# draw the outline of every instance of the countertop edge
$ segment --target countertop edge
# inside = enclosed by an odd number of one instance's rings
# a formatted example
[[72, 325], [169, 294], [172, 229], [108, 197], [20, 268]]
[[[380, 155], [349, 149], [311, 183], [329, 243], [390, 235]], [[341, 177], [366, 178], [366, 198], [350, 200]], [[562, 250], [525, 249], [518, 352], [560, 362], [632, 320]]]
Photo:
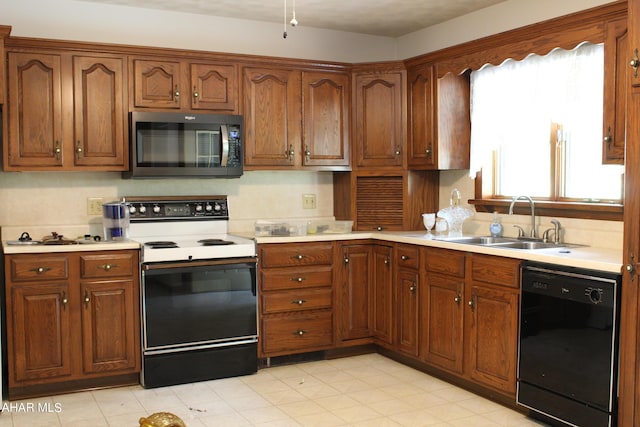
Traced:
[[326, 241], [336, 241], [370, 239], [389, 242], [413, 244], [422, 246], [433, 247], [512, 258], [601, 271], [616, 273], [622, 273], [622, 250], [592, 247], [588, 246], [565, 249], [554, 248], [529, 250], [500, 248], [488, 246], [479, 246], [433, 239], [433, 237], [417, 231], [409, 232], [390, 231], [386, 232], [356, 232], [341, 234], [317, 234], [313, 235], [266, 237], [254, 237], [258, 244], [275, 243], [286, 243]]

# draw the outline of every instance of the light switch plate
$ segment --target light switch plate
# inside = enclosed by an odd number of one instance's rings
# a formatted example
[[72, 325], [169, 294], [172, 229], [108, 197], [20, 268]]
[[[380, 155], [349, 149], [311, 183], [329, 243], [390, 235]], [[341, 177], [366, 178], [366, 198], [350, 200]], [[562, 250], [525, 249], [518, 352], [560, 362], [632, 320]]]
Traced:
[[89, 197], [91, 198], [87, 198], [87, 215], [93, 216], [97, 216], [102, 215], [102, 204], [104, 203], [104, 199], [103, 198], [95, 197]]
[[316, 209], [317, 205], [316, 194], [304, 194], [302, 195], [303, 203], [303, 209]]

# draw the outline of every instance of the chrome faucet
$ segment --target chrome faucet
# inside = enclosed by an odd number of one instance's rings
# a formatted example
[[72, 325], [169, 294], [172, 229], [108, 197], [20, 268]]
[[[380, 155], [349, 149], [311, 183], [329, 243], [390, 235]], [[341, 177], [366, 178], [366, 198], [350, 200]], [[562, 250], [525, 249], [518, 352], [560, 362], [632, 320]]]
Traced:
[[513, 198], [509, 208], [509, 215], [513, 215], [513, 209], [514, 205], [517, 201], [522, 199], [528, 201], [531, 211], [531, 227], [530, 238], [538, 238], [536, 230], [535, 217], [535, 207], [534, 202], [531, 197], [527, 196], [518, 196]]

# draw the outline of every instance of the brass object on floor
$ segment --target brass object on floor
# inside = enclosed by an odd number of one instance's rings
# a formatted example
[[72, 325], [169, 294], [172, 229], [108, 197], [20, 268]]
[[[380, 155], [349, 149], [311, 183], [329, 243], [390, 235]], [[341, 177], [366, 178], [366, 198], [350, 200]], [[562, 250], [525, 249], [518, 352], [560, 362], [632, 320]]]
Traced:
[[152, 414], [148, 417], [142, 417], [139, 419], [140, 427], [187, 427], [185, 423], [181, 419], [175, 415], [167, 412], [160, 412]]

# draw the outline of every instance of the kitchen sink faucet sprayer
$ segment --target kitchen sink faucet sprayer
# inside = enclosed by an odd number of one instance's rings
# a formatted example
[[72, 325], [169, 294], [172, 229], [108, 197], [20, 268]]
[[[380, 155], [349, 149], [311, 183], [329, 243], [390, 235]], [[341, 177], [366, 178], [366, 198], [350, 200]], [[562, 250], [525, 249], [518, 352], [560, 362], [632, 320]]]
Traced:
[[513, 198], [509, 208], [509, 215], [513, 215], [513, 208], [515, 203], [519, 200], [525, 200], [529, 203], [531, 211], [531, 227], [530, 238], [538, 238], [536, 230], [535, 219], [535, 207], [534, 202], [531, 197], [527, 196], [518, 196]]

